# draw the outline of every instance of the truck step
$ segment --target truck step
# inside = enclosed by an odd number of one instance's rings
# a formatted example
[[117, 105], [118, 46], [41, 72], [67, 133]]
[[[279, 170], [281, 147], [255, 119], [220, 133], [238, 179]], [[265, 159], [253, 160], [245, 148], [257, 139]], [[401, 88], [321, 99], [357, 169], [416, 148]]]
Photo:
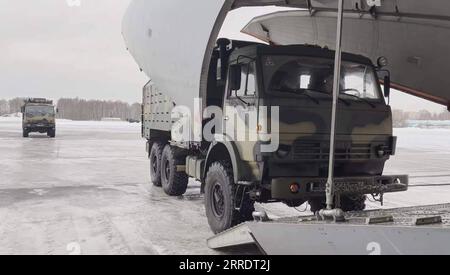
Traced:
[[441, 224], [443, 221], [442, 217], [440, 216], [435, 216], [431, 217], [423, 217], [415, 218], [414, 224], [418, 226], [423, 225]]
[[389, 223], [394, 222], [394, 217], [391, 215], [385, 215], [387, 216], [370, 217], [366, 218], [366, 222], [364, 222], [368, 225], [375, 224], [385, 223]]

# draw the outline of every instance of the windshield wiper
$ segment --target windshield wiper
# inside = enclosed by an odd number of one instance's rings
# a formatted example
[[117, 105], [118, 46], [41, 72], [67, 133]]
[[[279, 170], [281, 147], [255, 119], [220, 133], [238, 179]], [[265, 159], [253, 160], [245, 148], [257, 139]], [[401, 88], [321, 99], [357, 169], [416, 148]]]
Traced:
[[307, 97], [313, 101], [318, 105], [320, 105], [320, 104], [319, 100], [310, 95], [305, 92], [308, 90], [302, 89], [289, 89], [285, 88], [287, 89], [274, 89], [274, 91], [285, 92], [298, 95], [303, 95]]
[[[329, 92], [313, 89], [311, 89], [307, 88], [309, 89], [304, 89], [302, 90], [309, 91], [310, 91], [323, 94], [327, 95], [331, 97], [333, 96], [328, 93]], [[347, 101], [341, 98], [337, 98], [347, 106], [348, 106], [352, 105]]]
[[376, 105], [371, 102], [365, 98], [362, 98], [356, 95], [344, 93], [342, 93], [342, 90], [340, 94], [341, 96], [343, 95], [352, 97], [358, 99], [358, 100], [366, 103], [372, 107], [372, 108], [376, 108]]
[[[286, 92], [295, 94], [304, 95], [306, 96], [317, 103], [318, 105], [320, 104], [319, 100], [306, 93], [308, 91], [314, 92], [326, 95], [330, 97], [333, 97], [328, 92], [314, 89], [306, 88], [308, 89], [295, 89], [297, 90], [289, 89], [273, 89], [271, 90], [282, 92]], [[349, 106], [351, 105], [348, 101], [343, 99], [342, 97], [337, 98], [347, 106]]]

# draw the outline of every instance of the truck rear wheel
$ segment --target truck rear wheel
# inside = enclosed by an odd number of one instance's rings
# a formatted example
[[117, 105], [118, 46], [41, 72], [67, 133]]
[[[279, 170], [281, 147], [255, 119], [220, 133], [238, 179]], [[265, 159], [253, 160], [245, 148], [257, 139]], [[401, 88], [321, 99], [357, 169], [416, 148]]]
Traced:
[[23, 137], [25, 138], [29, 137], [29, 132], [28, 131], [24, 129], [23, 132]]
[[47, 131], [47, 136], [51, 138], [54, 138], [56, 135], [56, 130], [54, 129], [50, 130]]
[[[340, 208], [345, 212], [356, 211], [360, 211], [365, 210], [366, 206], [365, 202], [368, 196], [364, 195], [355, 195], [353, 196], [341, 196], [341, 206]], [[321, 210], [322, 209], [326, 208], [326, 200], [323, 196], [319, 198], [315, 198], [308, 201], [310, 205], [311, 211], [312, 212], [314, 213]]]
[[159, 142], [154, 142], [151, 149], [149, 159], [150, 157], [150, 172], [151, 180], [154, 186], [160, 187], [162, 186], [161, 179], [161, 162], [164, 146], [165, 145]]
[[161, 165], [161, 181], [163, 189], [167, 195], [172, 196], [181, 196], [186, 192], [189, 178], [185, 172], [181, 172], [177, 171], [177, 165], [183, 165], [185, 161], [182, 154], [175, 148], [167, 144], [164, 149], [162, 154]]
[[225, 161], [220, 161], [212, 164], [209, 169], [206, 177], [205, 192], [205, 203], [206, 215], [211, 229], [216, 235], [241, 223], [252, 219], [252, 214], [254, 211], [254, 203], [247, 194], [245, 194], [241, 204], [240, 209], [236, 209], [236, 186], [235, 184], [231, 165]]

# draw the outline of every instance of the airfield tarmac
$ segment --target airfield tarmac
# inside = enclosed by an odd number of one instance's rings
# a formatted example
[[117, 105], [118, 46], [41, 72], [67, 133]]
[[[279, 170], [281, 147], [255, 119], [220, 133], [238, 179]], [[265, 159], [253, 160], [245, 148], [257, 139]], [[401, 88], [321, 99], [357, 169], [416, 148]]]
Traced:
[[[204, 212], [203, 201], [197, 182], [191, 184], [186, 195], [178, 198], [167, 197], [160, 188], [151, 187], [149, 175], [149, 162], [146, 157], [145, 142], [140, 136], [140, 124], [131, 124], [123, 122], [86, 122], [58, 121], [57, 139], [49, 139], [42, 135], [32, 133], [28, 139], [21, 138], [21, 123], [19, 118], [0, 118], [0, 254], [210, 254], [257, 253], [251, 248], [244, 251], [212, 251], [206, 245], [206, 239], [211, 236]], [[450, 179], [450, 130], [408, 128], [395, 130], [399, 140], [397, 154], [388, 164], [385, 174], [410, 174], [412, 186], [408, 192], [386, 195], [384, 207], [388, 208], [450, 202]], [[258, 206], [264, 208], [272, 218], [299, 215], [298, 211], [279, 204]], [[379, 204], [369, 203], [369, 208], [379, 208]], [[435, 184], [436, 186], [413, 186]]]

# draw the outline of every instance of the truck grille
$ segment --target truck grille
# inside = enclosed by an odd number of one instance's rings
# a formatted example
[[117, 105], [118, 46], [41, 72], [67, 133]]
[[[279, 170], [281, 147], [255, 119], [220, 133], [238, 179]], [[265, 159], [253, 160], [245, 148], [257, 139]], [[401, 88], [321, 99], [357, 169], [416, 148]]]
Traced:
[[[315, 161], [328, 160], [330, 152], [329, 144], [322, 142], [307, 142], [299, 141], [294, 143], [293, 150], [293, 155], [294, 159], [299, 160], [308, 160]], [[336, 160], [363, 160], [372, 158], [372, 150], [373, 146], [370, 144], [353, 144], [349, 142], [336, 142], [336, 151], [335, 156]]]

